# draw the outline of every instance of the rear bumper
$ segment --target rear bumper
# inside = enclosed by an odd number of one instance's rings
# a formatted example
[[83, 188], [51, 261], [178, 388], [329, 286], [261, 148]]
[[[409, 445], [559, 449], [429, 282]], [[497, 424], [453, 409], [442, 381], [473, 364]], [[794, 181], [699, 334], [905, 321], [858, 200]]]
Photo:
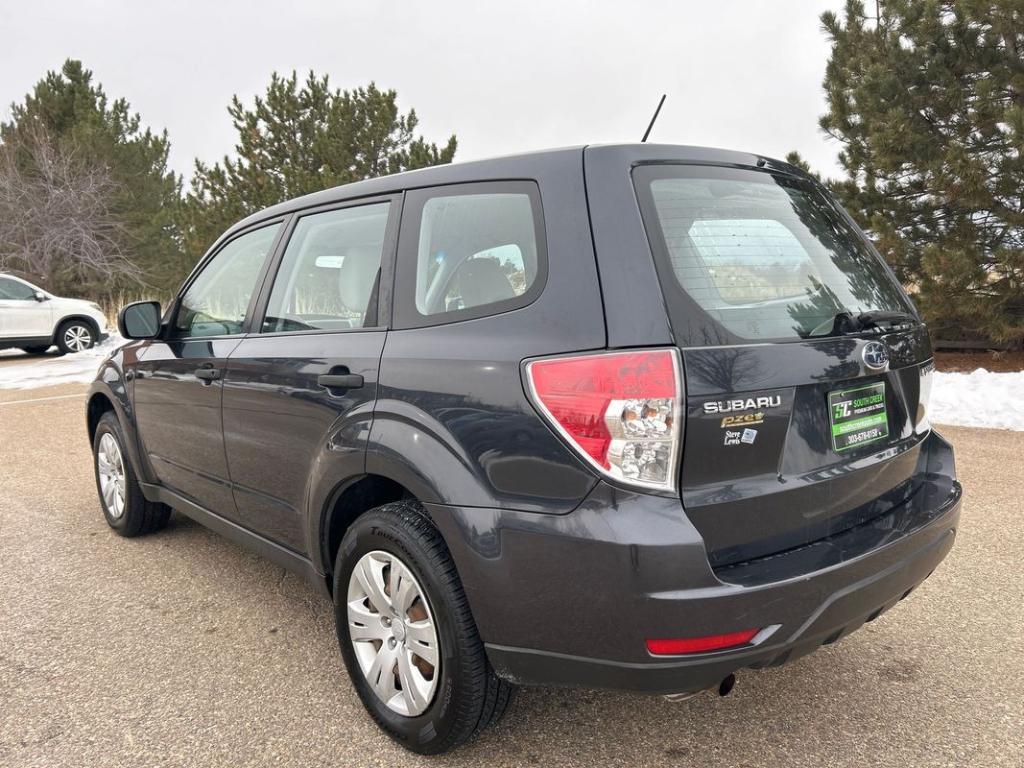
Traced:
[[[433, 506], [428, 509], [447, 539], [492, 663], [498, 674], [517, 683], [611, 688], [658, 693], [690, 692], [708, 688], [742, 667], [775, 667], [843, 637], [899, 602], [932, 573], [952, 547], [958, 523], [962, 489], [954, 478], [951, 447], [935, 433], [929, 436], [922, 488], [905, 506], [867, 524], [800, 549], [717, 571], [711, 569], [700, 537], [680, 511], [678, 501], [626, 493], [603, 485], [573, 513], [561, 516]], [[645, 638], [694, 637], [772, 626], [754, 646], [682, 657], [656, 657], [646, 653]]]
[[[791, 599], [805, 602], [814, 594], [835, 589], [809, 613], [802, 625], [781, 626], [759, 645], [739, 650], [700, 654], [691, 658], [641, 662], [621, 662], [488, 644], [487, 649], [492, 664], [501, 676], [523, 683], [609, 688], [659, 693], [699, 691], [718, 684], [724, 677], [744, 667], [762, 668], [781, 665], [838, 640], [879, 615], [905, 597], [935, 569], [952, 547], [956, 529], [946, 526], [922, 548], [905, 556], [882, 571], [850, 583], [845, 583], [849, 573], [835, 574], [832, 579], [822, 575], [802, 587], [767, 591], [761, 598], [766, 602]], [[705, 602], [702, 610], [729, 611], [728, 605], [715, 606]], [[752, 623], [745, 618], [735, 617], [735, 627]]]

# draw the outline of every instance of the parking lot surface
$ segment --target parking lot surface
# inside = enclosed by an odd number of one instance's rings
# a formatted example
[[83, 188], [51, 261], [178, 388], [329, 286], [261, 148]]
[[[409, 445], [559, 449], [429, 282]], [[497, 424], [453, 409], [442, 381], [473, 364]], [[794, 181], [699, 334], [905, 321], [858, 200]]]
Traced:
[[161, 534], [134, 540], [121, 539], [108, 530], [97, 503], [85, 433], [82, 384], [43, 389], [0, 391], [0, 766], [487, 766], [950, 766], [1023, 766], [1024, 756], [1024, 432], [947, 428], [966, 490], [961, 529], [951, 556], [911, 597], [852, 636], [781, 669], [740, 672], [734, 693], [725, 700], [705, 694], [683, 703], [610, 692], [524, 688], [501, 723], [468, 746], [441, 758], [419, 758], [391, 744], [364, 712], [339, 660], [330, 605], [299, 579], [177, 514]]

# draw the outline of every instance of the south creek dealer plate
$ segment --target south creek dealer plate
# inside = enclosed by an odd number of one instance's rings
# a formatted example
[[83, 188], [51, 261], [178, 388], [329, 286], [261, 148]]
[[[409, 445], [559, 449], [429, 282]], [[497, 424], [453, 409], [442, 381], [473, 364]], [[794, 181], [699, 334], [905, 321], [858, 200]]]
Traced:
[[889, 435], [885, 395], [885, 381], [869, 385], [829, 392], [828, 399], [833, 447], [838, 453], [862, 445], [885, 439]]

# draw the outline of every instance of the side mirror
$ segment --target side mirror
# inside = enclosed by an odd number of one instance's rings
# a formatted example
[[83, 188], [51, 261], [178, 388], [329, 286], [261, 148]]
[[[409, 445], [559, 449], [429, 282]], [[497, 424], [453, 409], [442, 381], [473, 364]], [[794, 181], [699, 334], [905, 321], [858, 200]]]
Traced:
[[123, 338], [130, 339], [151, 339], [157, 337], [161, 330], [161, 307], [159, 302], [151, 301], [143, 301], [130, 304], [122, 308], [118, 316], [118, 329]]
[[48, 300], [48, 296], [41, 291], [36, 290], [33, 295], [34, 299], [38, 302], [42, 302]]

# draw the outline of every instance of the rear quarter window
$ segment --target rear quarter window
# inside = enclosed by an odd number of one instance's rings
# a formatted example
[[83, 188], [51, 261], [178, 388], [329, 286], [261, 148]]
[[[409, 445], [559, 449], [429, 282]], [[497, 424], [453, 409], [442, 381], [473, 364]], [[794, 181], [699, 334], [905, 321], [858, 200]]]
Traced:
[[548, 271], [539, 194], [535, 182], [505, 181], [446, 186], [409, 192], [404, 206], [400, 236], [395, 309], [396, 327], [411, 327], [441, 324], [502, 313], [530, 304], [542, 289]]

